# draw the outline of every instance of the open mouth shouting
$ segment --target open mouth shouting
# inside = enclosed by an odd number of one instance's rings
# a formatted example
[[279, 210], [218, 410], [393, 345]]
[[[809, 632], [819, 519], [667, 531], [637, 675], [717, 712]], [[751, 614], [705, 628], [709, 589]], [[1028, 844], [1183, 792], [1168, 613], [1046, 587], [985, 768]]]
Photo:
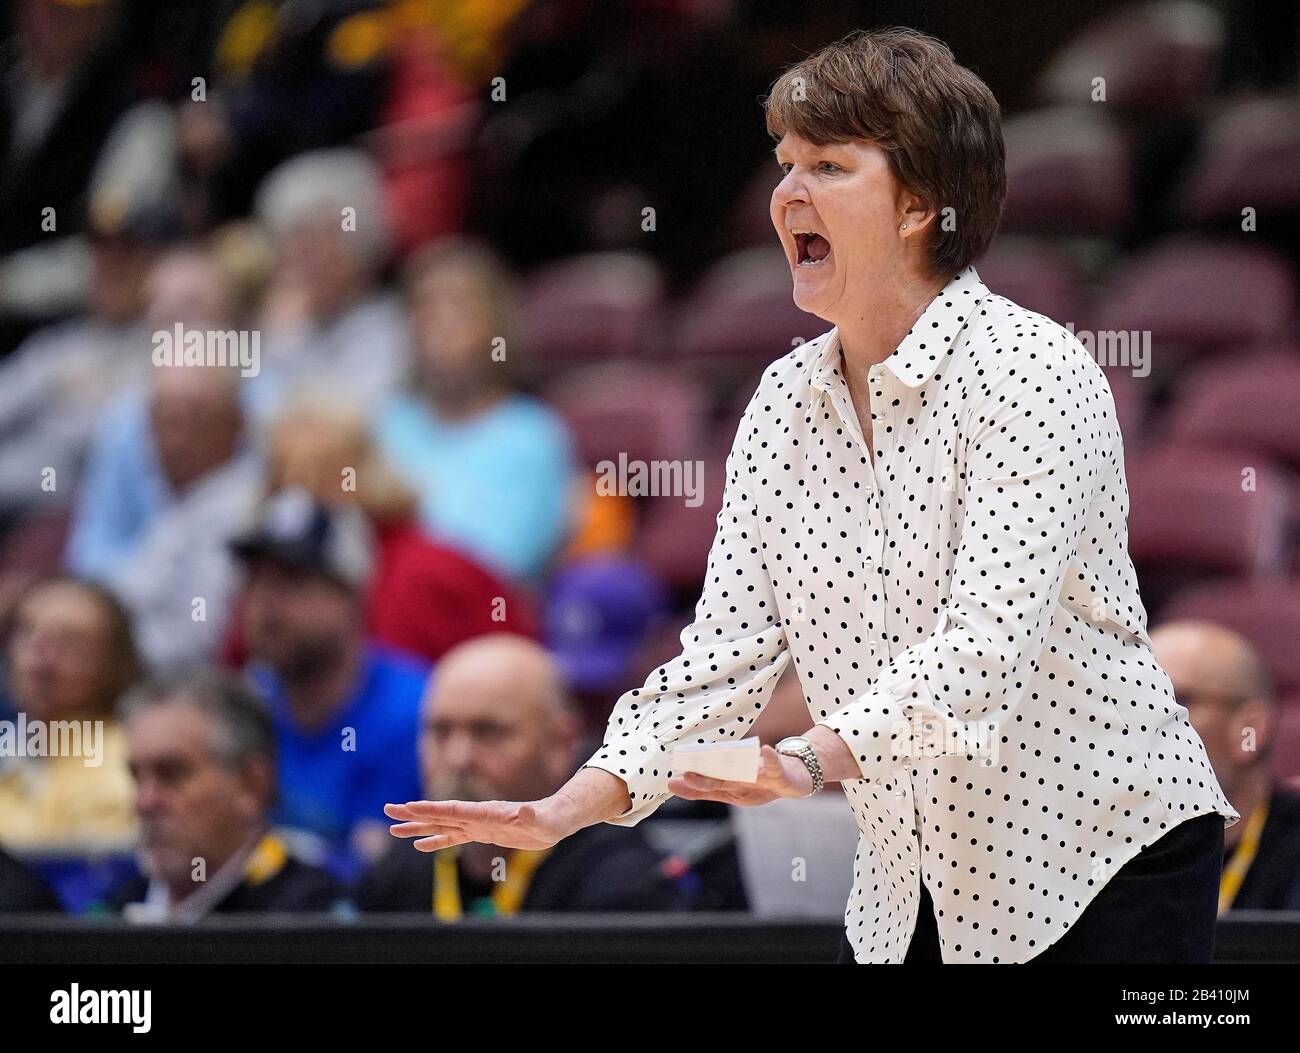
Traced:
[[800, 267], [815, 267], [820, 265], [829, 257], [831, 250], [830, 243], [824, 235], [814, 231], [792, 230], [796, 249], [796, 264]]

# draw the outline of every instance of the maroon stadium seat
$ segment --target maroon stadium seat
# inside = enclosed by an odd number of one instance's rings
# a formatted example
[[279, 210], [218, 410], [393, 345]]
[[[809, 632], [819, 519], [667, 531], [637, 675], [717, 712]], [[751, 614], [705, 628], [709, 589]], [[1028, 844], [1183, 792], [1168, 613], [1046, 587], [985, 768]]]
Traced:
[[1265, 214], [1274, 210], [1300, 210], [1300, 95], [1244, 98], [1225, 103], [1206, 129], [1201, 155], [1187, 179], [1182, 196], [1182, 211], [1187, 218], [1196, 221], [1241, 216], [1243, 207], [1248, 205]]
[[546, 390], [546, 397], [564, 417], [575, 435], [580, 457], [589, 467], [602, 460], [617, 461], [621, 452], [630, 460], [676, 460], [688, 457], [700, 445], [706, 410], [704, 395], [690, 376], [655, 365], [636, 362], [612, 362], [573, 370]]
[[1247, 346], [1285, 337], [1294, 317], [1297, 285], [1294, 272], [1288, 262], [1266, 248], [1180, 234], [1164, 240], [1116, 269], [1110, 284], [1111, 292], [1095, 311], [1098, 328], [1151, 333], [1152, 356], [1158, 372], [1166, 372], [1195, 352]]
[[798, 340], [809, 340], [831, 328], [827, 322], [796, 308], [792, 298], [792, 278], [783, 252], [777, 247], [739, 251], [722, 259], [707, 272], [677, 312], [672, 354], [706, 375], [746, 376], [791, 350]]
[[1255, 465], [1254, 490], [1245, 490], [1242, 457], [1192, 448], [1164, 445], [1156, 449], [1127, 456], [1127, 481], [1130, 494], [1129, 533], [1130, 555], [1142, 578], [1144, 600], [1148, 599], [1148, 584], [1165, 595], [1174, 584], [1187, 584], [1173, 576], [1157, 584], [1152, 571], [1183, 571], [1191, 574], [1265, 578], [1282, 572], [1285, 565], [1289, 501], [1286, 480], [1268, 463]]
[[1264, 353], [1217, 358], [1204, 363], [1178, 382], [1175, 401], [1167, 419], [1168, 438], [1181, 444], [1211, 448], [1240, 450], [1284, 463], [1292, 469], [1300, 469], [1300, 347], [1282, 347]]
[[69, 508], [35, 515], [17, 522], [0, 541], [0, 577], [15, 574], [35, 579], [59, 571], [72, 521], [72, 512]]
[[1039, 96], [1052, 102], [1088, 102], [1094, 77], [1105, 77], [1107, 103], [1126, 108], [1155, 109], [1182, 107], [1199, 99], [1212, 88], [1223, 47], [1224, 31], [1222, 16], [1209, 4], [1186, 2], [1157, 2], [1130, 5], [1102, 16], [1090, 24], [1051, 59], [1039, 82]]
[[1261, 654], [1274, 677], [1279, 695], [1294, 695], [1300, 691], [1300, 599], [1300, 581], [1262, 581], [1258, 582], [1225, 582], [1194, 585], [1173, 596], [1162, 611], [1161, 621], [1192, 620], [1213, 622], [1238, 632], [1253, 644]]
[[1124, 134], [1111, 120], [1107, 110], [1082, 105], [1022, 114], [1007, 120], [1004, 131], [1008, 188], [1003, 223], [1007, 230], [1114, 234], [1128, 222], [1132, 211], [1131, 164], [1130, 153]]
[[1080, 268], [1068, 252], [1050, 240], [1011, 235], [997, 238], [988, 251], [977, 263], [978, 274], [988, 288], [1022, 306], [1042, 314], [1063, 325], [1072, 321], [1076, 327], [1081, 325], [1084, 289]]
[[700, 458], [703, 462], [702, 502], [695, 508], [678, 499], [657, 499], [649, 506], [635, 551], [671, 588], [679, 592], [697, 590], [705, 575], [708, 555], [716, 530], [716, 517], [721, 508], [725, 479], [725, 463], [730, 443], [730, 436], [725, 446], [715, 442]]
[[634, 358], [653, 350], [663, 337], [664, 287], [658, 266], [644, 254], [628, 252], [591, 253], [543, 265], [532, 274], [526, 284], [521, 313], [526, 345], [531, 358], [544, 370], [614, 358]]

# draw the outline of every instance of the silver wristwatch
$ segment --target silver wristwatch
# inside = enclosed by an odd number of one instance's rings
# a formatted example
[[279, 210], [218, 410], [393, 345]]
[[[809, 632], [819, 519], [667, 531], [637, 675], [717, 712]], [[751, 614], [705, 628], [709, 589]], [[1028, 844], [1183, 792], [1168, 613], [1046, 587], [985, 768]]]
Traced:
[[824, 783], [822, 768], [811, 742], [802, 736], [791, 736], [783, 739], [777, 743], [775, 749], [782, 754], [796, 757], [802, 761], [812, 777], [813, 785], [811, 796], [823, 789]]

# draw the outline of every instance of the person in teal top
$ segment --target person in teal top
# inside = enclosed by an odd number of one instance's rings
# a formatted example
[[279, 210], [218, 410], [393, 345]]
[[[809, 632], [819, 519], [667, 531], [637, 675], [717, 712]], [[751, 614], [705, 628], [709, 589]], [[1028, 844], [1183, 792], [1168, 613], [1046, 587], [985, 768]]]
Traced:
[[377, 440], [395, 468], [419, 495], [421, 522], [432, 535], [461, 547], [516, 579], [536, 579], [569, 535], [575, 459], [572, 439], [562, 419], [541, 401], [511, 390], [507, 364], [514, 348], [508, 326], [512, 299], [507, 273], [488, 248], [459, 240], [436, 244], [415, 257], [408, 271], [414, 354], [412, 384], [383, 407], [376, 423]]

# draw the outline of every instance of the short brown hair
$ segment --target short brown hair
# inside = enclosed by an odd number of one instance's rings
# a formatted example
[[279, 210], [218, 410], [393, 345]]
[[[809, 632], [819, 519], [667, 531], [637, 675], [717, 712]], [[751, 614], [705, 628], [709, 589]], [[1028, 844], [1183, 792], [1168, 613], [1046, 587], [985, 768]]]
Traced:
[[887, 151], [892, 174], [905, 186], [937, 210], [952, 206], [957, 221], [952, 231], [934, 223], [928, 252], [933, 276], [953, 276], [982, 255], [998, 226], [1006, 193], [1005, 159], [999, 106], [988, 87], [971, 71], [957, 63], [947, 45], [914, 29], [894, 28], [855, 32], [788, 68], [776, 81], [764, 102], [768, 132], [778, 140], [789, 130], [818, 146], [858, 139], [872, 140]]

